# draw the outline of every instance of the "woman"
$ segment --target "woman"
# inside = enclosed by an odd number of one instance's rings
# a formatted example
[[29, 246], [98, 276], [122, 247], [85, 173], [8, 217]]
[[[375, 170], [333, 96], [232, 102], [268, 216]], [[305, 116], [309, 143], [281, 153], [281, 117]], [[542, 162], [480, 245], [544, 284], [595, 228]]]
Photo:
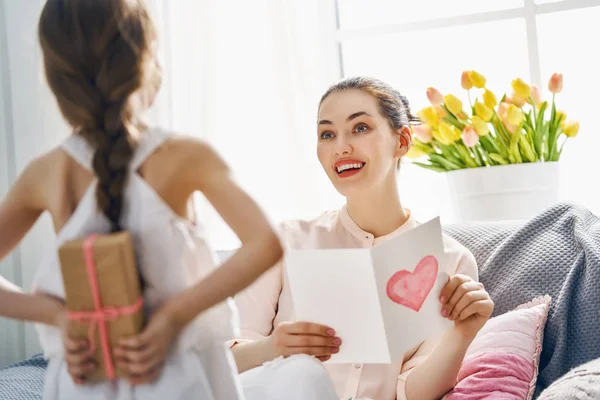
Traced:
[[[411, 122], [418, 121], [411, 113], [407, 99], [388, 85], [375, 79], [360, 77], [343, 80], [331, 87], [322, 98], [318, 109], [317, 151], [320, 162], [335, 188], [347, 199], [342, 210], [327, 212], [312, 221], [293, 221], [282, 224], [280, 231], [284, 244], [291, 249], [337, 248], [362, 248], [375, 246], [417, 225], [409, 210], [403, 207], [397, 185], [397, 175], [400, 160], [411, 147]], [[389, 400], [396, 399], [439, 399], [455, 385], [461, 363], [472, 340], [492, 314], [494, 304], [478, 279], [477, 268], [474, 258], [467, 249], [451, 238], [444, 236], [444, 248], [454, 272], [441, 294], [442, 315], [456, 323], [439, 338], [426, 341], [405, 354], [404, 359], [392, 364], [337, 364], [325, 366], [340, 398]], [[269, 394], [277, 398], [286, 398], [285, 387], [275, 388], [278, 374], [293, 374], [306, 380], [304, 372], [306, 357], [297, 356], [305, 353], [325, 362], [344, 345], [335, 335], [335, 328], [294, 320], [290, 291], [286, 282], [285, 269], [280, 265], [267, 273], [245, 291], [237, 295], [236, 302], [240, 312], [242, 333], [231, 345], [244, 388], [248, 388], [270, 376], [272, 383]], [[315, 384], [325, 385], [319, 375]], [[285, 359], [267, 363], [281, 357]]]

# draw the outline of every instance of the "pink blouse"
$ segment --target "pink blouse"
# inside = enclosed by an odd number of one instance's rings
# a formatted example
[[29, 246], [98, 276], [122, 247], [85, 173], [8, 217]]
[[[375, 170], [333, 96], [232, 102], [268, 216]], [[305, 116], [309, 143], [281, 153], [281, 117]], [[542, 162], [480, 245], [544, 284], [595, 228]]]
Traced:
[[[344, 207], [340, 210], [326, 212], [314, 220], [308, 221], [288, 221], [281, 224], [279, 229], [280, 235], [285, 247], [291, 249], [344, 248], [366, 248], [373, 247], [399, 234], [415, 227], [418, 223], [412, 216], [394, 232], [378, 238], [358, 227]], [[235, 301], [240, 313], [241, 325], [241, 338], [230, 343], [231, 347], [238, 342], [257, 340], [268, 336], [276, 326], [282, 322], [295, 320], [291, 294], [286, 279], [285, 268], [280, 264], [270, 270], [244, 291], [235, 296]], [[371, 399], [384, 400], [405, 399], [405, 380], [411, 369], [423, 361], [424, 357], [412, 357], [413, 351], [400, 361], [390, 364], [324, 364], [330, 375], [340, 399], [346, 400]], [[456, 273], [467, 275], [477, 281], [478, 275], [475, 259], [470, 251], [449, 236], [444, 235], [444, 248], [450, 262]]]

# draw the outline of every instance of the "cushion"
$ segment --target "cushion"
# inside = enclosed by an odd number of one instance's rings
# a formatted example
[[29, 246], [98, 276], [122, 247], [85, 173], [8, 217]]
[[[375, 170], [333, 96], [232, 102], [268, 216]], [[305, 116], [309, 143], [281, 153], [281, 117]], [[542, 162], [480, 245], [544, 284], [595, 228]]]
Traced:
[[12, 365], [0, 371], [0, 400], [42, 400], [45, 372], [47, 365], [46, 361], [41, 354]]
[[475, 256], [479, 269], [479, 278], [496, 304], [493, 316], [500, 315], [542, 294], [551, 296], [552, 304], [548, 314], [537, 382], [536, 396], [552, 383], [574, 368], [600, 357], [600, 342], [596, 334], [600, 331], [600, 321], [598, 307], [600, 300], [600, 217], [595, 215], [583, 206], [569, 203], [559, 203], [530, 220], [518, 223], [475, 223], [446, 226], [444, 231], [469, 249]]
[[556, 400], [577, 399], [600, 399], [600, 358], [591, 361], [573, 369], [553, 383], [545, 390], [541, 394], [538, 400]]
[[535, 391], [540, 356], [543, 340], [544, 330], [550, 305], [550, 296], [543, 296], [520, 306], [514, 310], [498, 316], [491, 318], [481, 330], [471, 344], [463, 361], [455, 388], [444, 397], [445, 400], [512, 399], [532, 399]]

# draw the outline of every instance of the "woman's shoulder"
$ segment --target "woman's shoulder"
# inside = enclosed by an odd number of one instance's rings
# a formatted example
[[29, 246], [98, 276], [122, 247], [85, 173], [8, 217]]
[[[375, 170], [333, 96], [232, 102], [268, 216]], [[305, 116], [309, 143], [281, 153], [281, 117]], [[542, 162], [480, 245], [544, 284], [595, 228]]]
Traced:
[[444, 248], [448, 261], [456, 274], [461, 274], [470, 276], [473, 280], [478, 280], [478, 269], [476, 260], [472, 252], [466, 247], [458, 241], [446, 233], [443, 233], [443, 240]]
[[285, 244], [292, 243], [304, 243], [311, 242], [324, 235], [333, 235], [340, 227], [340, 223], [339, 218], [340, 210], [328, 210], [313, 218], [305, 219], [291, 219], [280, 222], [277, 226], [277, 231]]

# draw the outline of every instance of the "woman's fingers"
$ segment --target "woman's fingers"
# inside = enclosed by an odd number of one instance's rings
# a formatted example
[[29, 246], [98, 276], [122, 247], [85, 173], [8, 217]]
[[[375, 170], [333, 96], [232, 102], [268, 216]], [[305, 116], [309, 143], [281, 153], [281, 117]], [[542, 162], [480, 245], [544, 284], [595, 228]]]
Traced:
[[463, 281], [459, 284], [455, 286], [453, 284], [454, 289], [451, 295], [443, 306], [441, 313], [443, 317], [449, 317], [453, 315], [454, 309], [461, 298], [468, 292], [481, 290], [484, 286], [480, 283], [469, 279], [468, 281]]
[[286, 325], [284, 329], [286, 333], [291, 334], [298, 334], [311, 335], [322, 336], [326, 337], [335, 335], [335, 331], [331, 328], [327, 326], [309, 322], [294, 322]]
[[473, 291], [468, 291], [463, 295], [455, 306], [452, 312], [451, 316], [451, 320], [456, 320], [463, 311], [470, 305], [475, 302], [488, 299], [489, 295], [485, 291], [481, 290], [475, 290]]
[[336, 337], [310, 336], [312, 335], [288, 335], [286, 343], [287, 347], [339, 347], [342, 342], [340, 338]]

